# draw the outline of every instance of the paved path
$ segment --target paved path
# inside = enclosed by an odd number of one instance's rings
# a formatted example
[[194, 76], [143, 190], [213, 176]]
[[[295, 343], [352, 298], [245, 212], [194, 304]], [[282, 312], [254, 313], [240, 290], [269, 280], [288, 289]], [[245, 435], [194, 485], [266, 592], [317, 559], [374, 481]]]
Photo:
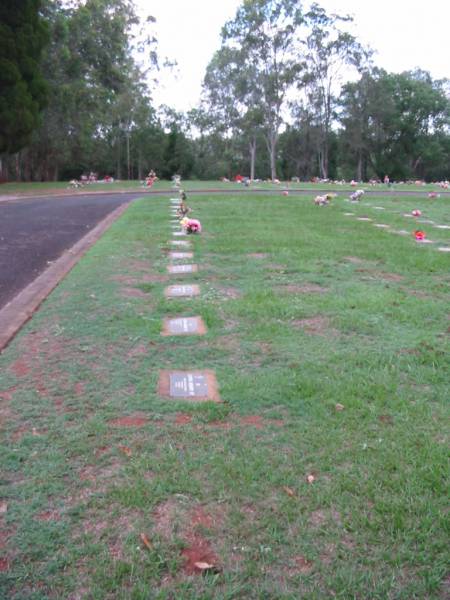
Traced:
[[83, 195], [16, 200], [2, 202], [0, 206], [0, 309], [19, 292], [47, 268], [51, 262], [58, 258], [64, 251], [70, 248], [110, 213], [123, 203], [142, 196], [142, 193], [95, 195]]

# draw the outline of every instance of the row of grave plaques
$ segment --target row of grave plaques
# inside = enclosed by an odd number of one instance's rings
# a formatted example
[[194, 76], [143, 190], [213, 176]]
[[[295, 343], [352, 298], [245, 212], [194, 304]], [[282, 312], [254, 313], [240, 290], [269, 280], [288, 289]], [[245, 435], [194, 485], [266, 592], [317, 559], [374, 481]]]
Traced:
[[[174, 370], [165, 370], [160, 372], [158, 391], [160, 396], [172, 399], [198, 402], [207, 401], [220, 402], [217, 382], [214, 372], [209, 370], [194, 370], [190, 371]], [[192, 336], [204, 335], [207, 331], [205, 324], [200, 316], [181, 316], [172, 318], [165, 318], [161, 335], [166, 336]], [[188, 240], [172, 239], [170, 244], [177, 249], [169, 253], [171, 264], [167, 266], [168, 273], [172, 275], [182, 275], [198, 272], [198, 265], [190, 263], [179, 262], [193, 259], [193, 252], [188, 249], [192, 246]], [[165, 290], [166, 299], [191, 298], [200, 295], [200, 287], [195, 284], [177, 284], [168, 286]], [[171, 220], [172, 234], [176, 239], [187, 234], [180, 228], [178, 220]], [[173, 218], [177, 216], [176, 206], [180, 203], [177, 198], [170, 199], [171, 207], [171, 214]]]

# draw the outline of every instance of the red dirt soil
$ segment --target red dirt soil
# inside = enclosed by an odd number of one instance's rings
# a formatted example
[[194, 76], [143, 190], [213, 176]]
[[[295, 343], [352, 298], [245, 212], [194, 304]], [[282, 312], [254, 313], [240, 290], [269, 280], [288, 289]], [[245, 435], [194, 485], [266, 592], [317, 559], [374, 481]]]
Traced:
[[208, 541], [204, 538], [196, 534], [191, 534], [186, 541], [187, 541], [188, 545], [181, 553], [185, 561], [183, 566], [183, 570], [187, 575], [200, 574], [205, 571], [196, 565], [196, 563], [206, 563], [215, 567], [218, 563], [218, 558], [213, 551]]
[[109, 425], [116, 427], [141, 427], [145, 426], [149, 422], [148, 418], [139, 414], [135, 414], [137, 415], [133, 415], [122, 417], [109, 421]]
[[190, 424], [192, 421], [192, 416], [188, 414], [178, 413], [175, 418], [175, 424], [178, 425], [183, 425]]

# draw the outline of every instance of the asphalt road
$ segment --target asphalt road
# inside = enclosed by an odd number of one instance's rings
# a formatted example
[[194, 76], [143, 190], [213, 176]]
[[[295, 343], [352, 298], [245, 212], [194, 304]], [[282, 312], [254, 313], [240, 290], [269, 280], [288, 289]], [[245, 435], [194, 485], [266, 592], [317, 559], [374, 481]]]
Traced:
[[69, 249], [90, 230], [120, 205], [132, 199], [142, 197], [142, 193], [127, 193], [125, 194], [71, 196], [13, 200], [0, 202], [0, 309], [47, 268], [48, 264], [56, 259], [65, 251]]

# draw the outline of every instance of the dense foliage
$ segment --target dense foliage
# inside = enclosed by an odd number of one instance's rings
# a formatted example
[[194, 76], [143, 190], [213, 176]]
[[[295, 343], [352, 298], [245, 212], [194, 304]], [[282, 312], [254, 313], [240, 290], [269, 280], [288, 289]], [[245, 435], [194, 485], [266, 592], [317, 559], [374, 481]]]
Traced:
[[92, 172], [121, 179], [143, 179], [150, 168], [166, 179], [176, 172], [187, 178], [214, 179], [242, 174], [254, 178], [382, 179], [386, 173], [392, 179], [448, 179], [450, 175], [450, 110], [448, 81], [434, 81], [429, 73], [419, 70], [397, 74], [373, 66], [371, 52], [349, 33], [349, 16], [329, 15], [315, 2], [307, 9], [297, 0], [244, 0], [233, 19], [223, 25], [220, 49], [212, 56], [205, 73], [201, 104], [186, 114], [178, 114], [169, 107], [154, 107], [152, 86], [158, 85], [159, 67], [155, 19], [139, 20], [133, 0], [89, 0], [78, 2], [24, 0], [20, 2], [5, 1], [0, 6], [0, 160], [0, 177], [27, 180], [68, 179]]
[[30, 136], [39, 123], [39, 114], [46, 101], [46, 84], [40, 72], [39, 61], [43, 48], [48, 39], [47, 25], [39, 14], [40, 0], [3, 0], [0, 4], [0, 154], [17, 152], [30, 141]]

